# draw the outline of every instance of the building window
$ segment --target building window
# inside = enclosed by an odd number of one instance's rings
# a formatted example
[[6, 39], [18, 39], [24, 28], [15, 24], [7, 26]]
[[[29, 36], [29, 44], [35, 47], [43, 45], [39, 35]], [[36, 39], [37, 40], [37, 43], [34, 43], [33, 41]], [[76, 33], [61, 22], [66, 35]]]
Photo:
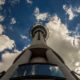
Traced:
[[36, 76], [44, 76], [42, 77], [47, 76], [49, 76], [50, 79], [50, 77], [53, 78], [57, 78], [55, 80], [61, 79], [59, 80], [64, 80], [64, 76], [62, 72], [57, 65], [48, 64], [44, 64], [43, 62], [43, 64], [31, 63], [32, 64], [28, 64], [20, 65], [14, 73], [12, 77], [14, 78], [19, 77], [23, 77]]

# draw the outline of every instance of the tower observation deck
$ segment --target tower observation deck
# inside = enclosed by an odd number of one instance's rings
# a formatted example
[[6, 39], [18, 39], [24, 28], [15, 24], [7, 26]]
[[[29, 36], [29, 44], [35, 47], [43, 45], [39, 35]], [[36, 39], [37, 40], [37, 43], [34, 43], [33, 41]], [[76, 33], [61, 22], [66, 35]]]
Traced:
[[9, 68], [5, 74], [0, 80], [77, 80], [76, 77], [75, 78], [69, 69], [65, 64], [61, 57], [53, 50], [49, 47], [47, 46], [46, 41], [46, 40], [48, 33], [45, 27], [41, 25], [36, 25], [34, 26], [33, 27], [31, 31], [32, 41], [31, 46], [24, 50], [14, 61], [11, 67]]
[[47, 32], [45, 28], [41, 25], [38, 25], [33, 27], [31, 32], [32, 36], [33, 38], [37, 32], [39, 35], [41, 32], [44, 38], [46, 38], [47, 34]]

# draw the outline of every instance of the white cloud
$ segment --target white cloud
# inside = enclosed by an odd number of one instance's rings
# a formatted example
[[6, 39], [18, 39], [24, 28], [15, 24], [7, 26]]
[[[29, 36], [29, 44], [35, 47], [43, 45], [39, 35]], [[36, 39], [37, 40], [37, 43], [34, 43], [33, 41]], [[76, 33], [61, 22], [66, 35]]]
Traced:
[[16, 22], [15, 18], [12, 18], [10, 24], [16, 24]]
[[43, 20], [41, 21], [45, 21], [49, 15], [47, 14], [49, 13], [40, 13], [39, 8], [36, 7], [34, 11], [34, 14], [37, 20], [38, 21]]
[[68, 14], [69, 18], [69, 20], [71, 20], [76, 16], [73, 11], [72, 8], [73, 7], [69, 7], [65, 5], [63, 5], [63, 9], [67, 12], [65, 13]]
[[[0, 63], [0, 72], [4, 70], [7, 70], [12, 64], [12, 63], [16, 57], [18, 54], [19, 56], [20, 51], [19, 51], [15, 49], [13, 53], [11, 53], [7, 51], [4, 50], [7, 49], [13, 49], [11, 48], [15, 47], [15, 41], [10, 39], [7, 35], [3, 35], [2, 33], [4, 32], [4, 29], [2, 24], [0, 24], [0, 52], [4, 51], [4, 53], [2, 53], [2, 61]], [[4, 65], [5, 65], [5, 66], [4, 67]]]
[[[80, 73], [80, 61], [79, 61], [75, 63], [76, 68], [75, 69], [75, 73], [76, 71], [79, 75]], [[79, 77], [80, 79], [80, 76]]]
[[7, 51], [5, 51], [2, 55], [2, 62], [0, 62], [0, 73], [2, 71], [6, 71], [12, 64], [12, 63], [17, 56], [19, 55], [20, 51], [16, 50], [15, 52], [11, 53]]
[[56, 14], [55, 16], [51, 17], [50, 21], [46, 24], [46, 25], [49, 30], [49, 39], [48, 37], [47, 42], [48, 46], [49, 46], [54, 50], [60, 55], [71, 70], [75, 70], [77, 67], [78, 66], [74, 65], [76, 62], [80, 61], [80, 56], [79, 51], [80, 53], [80, 47], [78, 46], [79, 47], [75, 47], [73, 44], [74, 37], [72, 37], [66, 34], [70, 32], [69, 31], [66, 26], [66, 25], [63, 24], [60, 19]]
[[[4, 53], [2, 53], [2, 61], [0, 63], [0, 72], [4, 70], [7, 70], [12, 64], [12, 63], [17, 56], [18, 56], [21, 51], [19, 51], [15, 49], [14, 52], [10, 53], [9, 51], [5, 51], [5, 49], [13, 49], [11, 48], [15, 47], [15, 41], [10, 39], [8, 36], [1, 34], [4, 32], [3, 25], [0, 24], [0, 52], [4, 51]], [[23, 38], [25, 38], [24, 36]], [[4, 67], [4, 65], [5, 65], [5, 66]]]
[[15, 45], [15, 44], [14, 40], [11, 40], [8, 36], [4, 35], [0, 35], [0, 52], [5, 50], [6, 49], [12, 49]]
[[4, 5], [5, 4], [5, 0], [0, 0], [0, 5]]
[[4, 16], [0, 15], [0, 21], [1, 23], [4, 19]]
[[78, 13], [80, 13], [80, 6], [76, 8], [75, 7], [75, 11]]
[[63, 5], [63, 9], [67, 12], [65, 13], [68, 14], [69, 18], [69, 20], [73, 20], [74, 17], [78, 16], [78, 13], [80, 13], [80, 5], [79, 7], [75, 7], [75, 8], [70, 5], [71, 6]]
[[80, 67], [78, 67], [75, 69], [75, 73], [76, 71], [79, 75], [80, 73]]
[[15, 45], [15, 44], [14, 40], [12, 40], [7, 36], [2, 34], [4, 31], [3, 25], [1, 23], [0, 25], [0, 52], [5, 50], [6, 49], [12, 49]]
[[80, 62], [76, 62], [75, 65], [76, 66], [80, 66]]
[[4, 31], [3, 26], [4, 25], [0, 24], [0, 33], [1, 35]]
[[21, 38], [24, 39], [28, 39], [28, 37], [24, 35], [21, 35]]
[[25, 0], [28, 2], [26, 3], [32, 4], [33, 3], [32, 0]]

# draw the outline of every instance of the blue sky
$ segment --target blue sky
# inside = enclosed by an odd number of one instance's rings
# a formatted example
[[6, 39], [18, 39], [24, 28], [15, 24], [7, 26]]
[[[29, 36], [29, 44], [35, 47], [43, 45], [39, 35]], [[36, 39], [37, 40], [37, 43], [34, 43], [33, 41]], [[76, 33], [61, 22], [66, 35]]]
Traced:
[[[79, 19], [80, 17], [79, 16], [74, 18], [74, 20], [69, 21], [68, 19], [68, 15], [66, 14], [64, 8], [63, 10], [63, 5], [67, 5], [68, 7], [70, 6], [74, 7], [79, 5], [80, 1], [78, 0], [77, 1], [73, 0], [74, 1], [68, 0], [69, 1], [63, 0], [56, 0], [58, 1], [50, 0], [51, 1], [47, 0], [42, 0], [44, 1], [38, 0], [34, 0], [31, 5], [29, 2], [28, 4], [26, 0], [20, 0], [22, 1], [16, 0], [12, 1], [8, 0], [5, 0], [5, 4], [3, 5], [3, 9], [1, 10], [1, 14], [4, 15], [5, 19], [1, 22], [5, 27], [6, 29], [4, 33], [4, 34], [8, 35], [11, 39], [15, 40], [17, 48], [20, 50], [23, 49], [23, 48], [25, 44], [25, 42], [24, 41], [20, 39], [20, 35], [26, 35], [28, 34], [27, 31], [35, 22], [36, 24], [36, 19], [34, 15], [34, 11], [37, 6], [39, 8], [41, 13], [46, 13], [46, 12], [50, 14], [52, 16], [56, 14], [60, 17], [62, 22], [65, 23], [67, 22], [68, 24], [68, 28], [71, 30], [75, 30], [75, 25], [76, 27], [79, 22], [80, 22]], [[17, 20], [16, 24], [12, 25], [14, 24], [10, 24], [11, 18], [15, 18], [16, 22]], [[10, 30], [10, 28], [13, 28], [13, 31]], [[22, 42], [22, 44], [20, 44], [18, 43]], [[27, 45], [29, 42], [26, 42]], [[16, 36], [13, 35], [17, 34], [16, 35]], [[44, 21], [43, 22], [44, 24]]]
[[[1, 66], [0, 67], [1, 71], [5, 69], [5, 67], [3, 67], [3, 64], [5, 64], [7, 68], [6, 69], [10, 66], [17, 55], [26, 47], [31, 43], [31, 38], [29, 34], [29, 32], [32, 26], [33, 25], [37, 23], [41, 23], [47, 27], [50, 31], [50, 36], [48, 40], [47, 39], [47, 44], [52, 48], [59, 53], [60, 53], [60, 57], [61, 55], [63, 59], [64, 59], [66, 63], [69, 67], [70, 69], [73, 65], [74, 67], [71, 69], [76, 69], [78, 68], [80, 70], [80, 63], [79, 64], [80, 59], [79, 54], [80, 56], [80, 50], [79, 52], [80, 46], [79, 36], [80, 30], [80, 0], [0, 0], [0, 40], [0, 48], [1, 46], [0, 53], [0, 62]], [[69, 60], [71, 60], [71, 63], [69, 63]], [[16, 56], [13, 58], [11, 57]], [[62, 37], [62, 39], [59, 38]], [[63, 44], [64, 42], [64, 46]], [[62, 45], [62, 49], [61, 47]], [[79, 74], [80, 72], [79, 70]]]

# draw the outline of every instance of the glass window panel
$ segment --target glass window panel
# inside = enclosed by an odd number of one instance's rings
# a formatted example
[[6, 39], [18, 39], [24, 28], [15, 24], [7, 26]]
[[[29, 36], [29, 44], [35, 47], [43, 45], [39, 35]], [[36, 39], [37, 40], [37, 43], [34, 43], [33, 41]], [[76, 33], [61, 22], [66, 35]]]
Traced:
[[48, 64], [26, 64], [19, 66], [15, 72], [14, 71], [13, 77], [19, 77], [24, 76], [35, 75], [39, 75], [42, 76], [40, 75], [44, 76], [42, 75], [49, 76], [61, 77], [65, 77], [64, 76], [62, 72], [59, 68], [59, 67], [54, 65]]

